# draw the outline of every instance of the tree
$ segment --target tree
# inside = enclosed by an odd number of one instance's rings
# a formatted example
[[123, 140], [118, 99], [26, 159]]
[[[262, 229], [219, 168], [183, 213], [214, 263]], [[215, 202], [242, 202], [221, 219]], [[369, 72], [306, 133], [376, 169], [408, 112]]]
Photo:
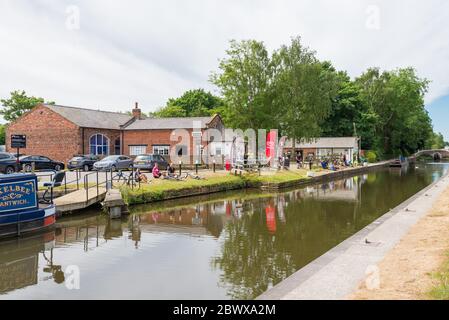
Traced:
[[155, 117], [160, 117], [158, 118], [167, 117], [185, 117], [186, 115], [186, 110], [179, 106], [173, 105], [169, 105], [165, 107], [160, 109], [151, 115]]
[[337, 94], [333, 100], [329, 116], [322, 125], [323, 131], [323, 136], [332, 137], [347, 137], [355, 135], [361, 137], [362, 149], [370, 150], [375, 143], [375, 128], [377, 119], [376, 114], [368, 109], [362, 100], [360, 86], [350, 79], [346, 72], [341, 71], [337, 73]]
[[289, 46], [283, 46], [275, 53], [273, 61], [276, 66], [276, 72], [274, 82], [274, 94], [273, 92], [275, 110], [279, 117], [278, 123], [282, 135], [286, 135], [291, 138], [300, 139], [306, 138], [307, 139], [320, 136], [322, 132], [322, 123], [328, 117], [331, 110], [332, 101], [336, 95], [337, 91], [337, 75], [334, 69], [329, 62], [321, 62], [315, 57], [315, 53], [302, 45], [299, 38], [293, 38]]
[[152, 116], [159, 117], [184, 117], [207, 116], [212, 115], [220, 111], [223, 106], [223, 100], [219, 97], [215, 96], [209, 92], [207, 92], [203, 89], [188, 90], [180, 97], [176, 98], [172, 98], [167, 101], [166, 106], [153, 113]]
[[443, 149], [447, 144], [447, 142], [445, 142], [442, 133], [435, 133], [433, 131], [429, 139], [426, 144], [426, 149]]
[[369, 69], [356, 80], [361, 89], [360, 94], [366, 109], [369, 113], [375, 115], [375, 138], [373, 143], [373, 147], [378, 153], [389, 156], [401, 154], [410, 154], [424, 147], [432, 132], [432, 127], [431, 120], [424, 106], [424, 96], [427, 91], [428, 84], [428, 80], [419, 78], [413, 68], [408, 68], [381, 72], [378, 68]]
[[5, 145], [5, 126], [1, 124], [0, 125], [0, 145]]
[[314, 52], [301, 45], [300, 38], [293, 38], [289, 46], [284, 46], [270, 54], [262, 42], [251, 40], [230, 42], [230, 49], [226, 51], [227, 57], [221, 61], [219, 66], [220, 72], [212, 74], [211, 81], [218, 86], [225, 100], [226, 106], [227, 126], [244, 130], [249, 128], [258, 129], [280, 129], [281, 135], [287, 135], [292, 138], [310, 138], [321, 134], [320, 124], [329, 112], [332, 97], [335, 93], [335, 72], [316, 59]]
[[[44, 103], [44, 99], [37, 97], [28, 97], [24, 91], [12, 91], [10, 99], [1, 99], [0, 101], [2, 105], [0, 113], [6, 121], [10, 122], [14, 121], [26, 112], [29, 111], [39, 104]], [[48, 104], [54, 104], [54, 102], [45, 102]]]
[[210, 81], [218, 86], [225, 102], [224, 115], [227, 127], [243, 129], [254, 128], [276, 128], [276, 123], [272, 117], [276, 115], [270, 96], [274, 70], [271, 57], [263, 43], [253, 40], [247, 40], [239, 42], [232, 40], [230, 43], [230, 48], [226, 51], [227, 57], [221, 60], [219, 66], [220, 72], [211, 73]]

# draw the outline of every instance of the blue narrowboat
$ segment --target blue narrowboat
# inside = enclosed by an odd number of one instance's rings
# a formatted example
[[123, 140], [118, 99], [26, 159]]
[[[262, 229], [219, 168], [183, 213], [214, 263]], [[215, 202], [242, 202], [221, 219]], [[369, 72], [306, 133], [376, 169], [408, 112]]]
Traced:
[[36, 174], [28, 174], [16, 173], [18, 174], [0, 175], [0, 238], [6, 237], [19, 236], [27, 233], [41, 231], [54, 226], [56, 217], [55, 215], [56, 211], [53, 203], [49, 203], [43, 204], [39, 203], [38, 194], [38, 183]]

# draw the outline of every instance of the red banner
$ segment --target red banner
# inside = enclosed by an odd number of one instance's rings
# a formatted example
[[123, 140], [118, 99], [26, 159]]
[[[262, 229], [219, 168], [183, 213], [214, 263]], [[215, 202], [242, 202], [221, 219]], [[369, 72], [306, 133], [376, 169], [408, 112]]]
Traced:
[[266, 158], [269, 159], [274, 158], [276, 155], [275, 148], [277, 136], [277, 132], [275, 131], [271, 131], [267, 134], [266, 145]]

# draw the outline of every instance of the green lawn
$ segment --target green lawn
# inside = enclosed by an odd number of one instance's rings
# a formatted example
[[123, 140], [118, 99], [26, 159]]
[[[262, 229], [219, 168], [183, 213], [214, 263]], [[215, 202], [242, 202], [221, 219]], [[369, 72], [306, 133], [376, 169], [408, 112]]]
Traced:
[[223, 189], [223, 191], [233, 189], [244, 188], [246, 183], [240, 176], [227, 175], [225, 176], [209, 177], [203, 180], [188, 179], [184, 181], [162, 180], [153, 180], [148, 184], [141, 184], [140, 189], [136, 188], [133, 189], [128, 186], [122, 186], [120, 187], [124, 200], [128, 204], [134, 204], [145, 203], [167, 199], [173, 197], [174, 195], [181, 194], [188, 196], [190, 192], [194, 192], [205, 188], [218, 187]]
[[259, 176], [258, 174], [250, 174], [243, 176], [246, 180], [257, 185], [264, 183], [282, 183], [295, 181], [304, 179], [308, 179], [305, 171], [280, 171], [270, 175], [263, 175]]
[[184, 181], [178, 181], [159, 179], [161, 180], [153, 180], [147, 184], [141, 184], [140, 189], [136, 187], [133, 189], [128, 186], [124, 185], [120, 187], [124, 200], [128, 205], [147, 203], [193, 194], [240, 189], [254, 187], [258, 187], [266, 183], [282, 183], [302, 180], [307, 179], [305, 172], [299, 171], [281, 171], [268, 175], [262, 175], [260, 176], [256, 173], [251, 174], [235, 175], [231, 174], [215, 176], [210, 176], [202, 180], [189, 179]]

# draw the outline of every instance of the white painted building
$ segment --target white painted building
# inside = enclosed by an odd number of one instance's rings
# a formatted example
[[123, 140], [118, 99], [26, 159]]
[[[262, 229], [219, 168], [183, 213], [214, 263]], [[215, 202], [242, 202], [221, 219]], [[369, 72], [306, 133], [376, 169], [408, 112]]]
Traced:
[[[303, 140], [296, 143], [294, 153], [298, 152], [302, 153], [303, 157], [312, 156], [320, 158], [329, 156], [334, 155], [346, 155], [346, 158], [351, 161], [354, 159], [354, 156], [358, 155], [360, 147], [360, 138], [356, 137], [324, 137], [320, 138], [313, 138], [309, 141]], [[286, 142], [285, 149], [288, 151], [292, 151], [292, 141], [290, 140]]]

